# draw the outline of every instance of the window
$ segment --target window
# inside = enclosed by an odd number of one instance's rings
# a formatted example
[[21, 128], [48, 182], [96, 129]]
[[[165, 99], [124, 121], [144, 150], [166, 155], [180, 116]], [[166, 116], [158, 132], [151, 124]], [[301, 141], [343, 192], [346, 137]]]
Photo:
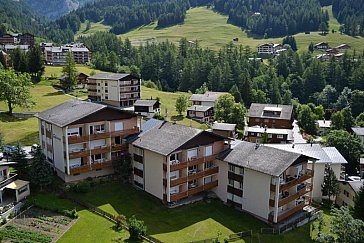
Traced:
[[197, 157], [197, 149], [192, 149], [187, 151], [187, 156], [188, 160], [196, 159]]
[[260, 137], [262, 135], [259, 133], [257, 133], [257, 137]]
[[115, 131], [122, 131], [123, 129], [123, 122], [116, 122], [115, 125]]
[[205, 156], [211, 156], [213, 152], [212, 151], [213, 147], [212, 149], [212, 145], [208, 146], [206, 146], [205, 149]]
[[179, 154], [177, 153], [173, 153], [175, 154], [171, 154], [170, 157], [170, 162], [179, 162]]
[[230, 164], [229, 165], [229, 171], [234, 172], [235, 172], [235, 166]]
[[268, 138], [272, 138], [272, 134], [268, 134]]
[[133, 150], [134, 154], [140, 155], [138, 156], [143, 156], [143, 149], [137, 147], [133, 147], [134, 152]]
[[108, 83], [106, 81], [105, 84], [106, 88], [108, 85]]
[[283, 135], [281, 134], [277, 134], [277, 138], [279, 139], [283, 139]]
[[349, 197], [349, 191], [348, 193], [345, 189], [344, 191], [344, 195], [347, 197]]
[[79, 136], [80, 134], [80, 128], [71, 128], [67, 129], [67, 136]]
[[213, 162], [205, 162], [204, 167], [204, 169], [207, 169], [213, 167]]
[[105, 93], [108, 93], [108, 89], [105, 89]]
[[229, 178], [228, 183], [230, 186], [234, 186], [234, 182], [231, 178], [230, 180]]
[[100, 162], [106, 158], [106, 156], [103, 152], [102, 154], [99, 154], [91, 155], [91, 158], [93, 162]]
[[206, 184], [212, 182], [212, 176], [207, 176], [209, 177], [205, 177], [204, 180], [204, 184]]
[[100, 86], [100, 83], [98, 83], [97, 86]]
[[105, 95], [105, 99], [108, 99], [108, 97], [109, 96]]
[[23, 188], [18, 189], [18, 194], [21, 194], [27, 191], [28, 191], [28, 186], [27, 185], [25, 186], [21, 187]]
[[239, 173], [240, 175], [244, 175], [244, 168], [239, 168]]

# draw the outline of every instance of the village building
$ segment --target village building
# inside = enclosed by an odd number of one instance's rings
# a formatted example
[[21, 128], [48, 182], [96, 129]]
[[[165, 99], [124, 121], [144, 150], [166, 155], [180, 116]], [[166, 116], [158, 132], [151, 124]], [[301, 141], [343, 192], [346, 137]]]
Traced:
[[342, 180], [340, 181], [339, 182], [339, 193], [336, 197], [335, 203], [339, 206], [353, 207], [355, 198], [360, 189], [363, 185], [364, 181], [362, 180], [357, 180], [353, 181], [347, 180]]
[[122, 73], [99, 73], [92, 76], [88, 77], [88, 97], [90, 100], [103, 103], [117, 107], [132, 107], [137, 100], [141, 98], [141, 82], [140, 78], [130, 74]]
[[318, 43], [314, 45], [314, 49], [319, 50], [325, 50], [329, 48], [329, 44], [326, 42], [321, 42], [319, 43]]
[[214, 122], [211, 128], [213, 133], [217, 134], [224, 137], [235, 138], [236, 136], [236, 124], [224, 123], [222, 123]]
[[341, 44], [335, 47], [336, 49], [341, 50], [350, 50], [351, 48], [351, 46], [347, 44], [343, 43], [344, 44]]
[[23, 33], [15, 33], [13, 34], [4, 34], [4, 35], [0, 37], [0, 45], [8, 45], [6, 44], [13, 45], [26, 45], [32, 47], [33, 47], [35, 43], [34, 39], [34, 35], [27, 33], [21, 34]]
[[[290, 143], [294, 141], [293, 133], [292, 129], [269, 128], [266, 127], [252, 126], [254, 127], [246, 127], [244, 131], [244, 135], [247, 140], [247, 141], [260, 143], [262, 140], [266, 139], [268, 143]], [[266, 138], [264, 138], [264, 137], [266, 133]]]
[[282, 44], [266, 43], [265, 43], [257, 46], [257, 52], [259, 56], [268, 56], [275, 55], [280, 52], [279, 51], [284, 49]]
[[318, 129], [318, 133], [319, 135], [323, 135], [326, 134], [331, 127], [331, 120], [327, 120], [323, 119], [325, 120], [317, 120]]
[[362, 146], [364, 146], [364, 127], [353, 127], [352, 130], [356, 136], [360, 138]]
[[[81, 89], [86, 88], [87, 83], [88, 75], [85, 74], [81, 72], [78, 72], [76, 73], [77, 77], [77, 83], [76, 88]], [[57, 78], [61, 82], [65, 80], [68, 76], [66, 73], [65, 75], [63, 75]]]
[[120, 163], [120, 159], [128, 153], [128, 145], [126, 142], [126, 137], [138, 133], [139, 129], [137, 125], [137, 116], [131, 113], [99, 104], [77, 100], [71, 100], [37, 114], [39, 129], [40, 145], [42, 150], [48, 161], [56, 173], [63, 181], [68, 182], [80, 180], [90, 177], [96, 177], [114, 174], [113, 163]]
[[76, 64], [85, 64], [91, 62], [91, 52], [84, 44], [80, 43], [76, 43], [72, 44], [68, 44], [63, 46], [58, 47], [52, 46], [44, 46], [42, 49], [44, 50], [44, 54], [46, 62], [48, 65], [59, 66], [64, 66], [66, 63], [66, 58], [68, 53], [71, 52], [74, 58]]
[[218, 98], [222, 95], [229, 94], [225, 92], [217, 92], [207, 91], [206, 93], [202, 94], [192, 94], [192, 95], [189, 100], [191, 101], [192, 105], [208, 106], [213, 107], [214, 107], [216, 102]]
[[161, 110], [160, 109], [160, 102], [157, 100], [149, 99], [151, 100], [136, 100], [134, 104], [134, 112], [139, 115], [150, 118], [153, 117], [154, 114], [160, 114]]
[[213, 122], [214, 114], [213, 110], [213, 106], [195, 105], [193, 105], [187, 109], [187, 117], [188, 117], [192, 119], [207, 123]]

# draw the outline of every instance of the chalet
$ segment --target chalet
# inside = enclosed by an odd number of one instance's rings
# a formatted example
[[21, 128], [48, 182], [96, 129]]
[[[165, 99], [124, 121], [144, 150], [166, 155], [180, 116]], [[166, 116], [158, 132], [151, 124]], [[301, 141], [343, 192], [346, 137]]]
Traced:
[[193, 105], [187, 109], [187, 117], [197, 120], [201, 122], [205, 122], [208, 123], [213, 121], [214, 114], [213, 109], [214, 108], [210, 106], [198, 105]]
[[352, 130], [356, 136], [358, 136], [360, 138], [362, 146], [364, 146], [364, 127], [353, 127]]
[[328, 48], [330, 49], [326, 49], [325, 52], [329, 54], [338, 54], [339, 52], [339, 50], [335, 48]]
[[63, 181], [68, 182], [86, 179], [89, 177], [96, 177], [109, 175], [114, 173], [113, 167], [113, 163], [120, 162], [121, 157], [128, 153], [128, 145], [125, 140], [127, 136], [136, 134], [140, 131], [137, 125], [137, 116], [131, 113], [99, 104], [77, 100], [71, 100], [37, 114], [41, 149], [50, 164], [56, 173]]
[[346, 44], [341, 44], [335, 47], [335, 48], [339, 50], [350, 50], [351, 49], [350, 45]]
[[269, 143], [289, 143], [293, 142], [294, 138], [293, 137], [293, 133], [292, 129], [267, 128], [265, 127], [254, 126], [252, 127], [246, 127], [244, 131], [244, 135], [248, 142], [259, 142], [263, 139], [264, 135], [265, 134], [266, 134], [268, 142]]
[[249, 110], [248, 117], [249, 115], [248, 126], [253, 127], [255, 126], [271, 128], [291, 129], [293, 128], [292, 123], [293, 125], [293, 106], [291, 105], [266, 104], [252, 103]]
[[[85, 74], [81, 72], [77, 72], [76, 75], [77, 73], [77, 84], [76, 88], [82, 89], [86, 87], [87, 83], [87, 81], [88, 75]], [[66, 74], [64, 75], [63, 75], [57, 78], [60, 81], [66, 80], [65, 79], [69, 76]]]
[[6, 44], [1, 46], [0, 45], [0, 49], [4, 50], [4, 52], [8, 53], [6, 54], [11, 54], [15, 49], [19, 49], [25, 52], [27, 52], [29, 49], [29, 45], [18, 45], [10, 44]]
[[208, 91], [204, 94], [192, 94], [191, 98], [189, 99], [192, 103], [192, 105], [196, 105], [209, 106], [214, 107], [216, 100], [222, 95], [229, 94], [225, 92], [214, 92]]
[[364, 187], [364, 182], [363, 180], [349, 181], [351, 180], [344, 181], [346, 180], [340, 180], [339, 183], [339, 193], [336, 198], [335, 202], [338, 206], [342, 206], [353, 207], [354, 205], [354, 200], [360, 190], [363, 185]]
[[236, 136], [236, 124], [222, 123], [214, 122], [211, 128], [213, 133], [217, 134], [224, 137], [235, 138]]
[[4, 34], [4, 35], [0, 37], [0, 44], [4, 45], [8, 44], [13, 45], [27, 45], [31, 47], [33, 47], [35, 42], [34, 39], [34, 35], [27, 33], [21, 34], [23, 33], [15, 33], [13, 34]]
[[134, 104], [134, 112], [140, 115], [147, 117], [153, 117], [153, 115], [157, 113], [160, 114], [160, 103], [158, 100], [154, 100], [150, 99], [151, 100], [136, 100]]
[[318, 130], [318, 134], [322, 135], [327, 133], [327, 132], [331, 127], [331, 120], [327, 120], [323, 119], [325, 120], [317, 120]]
[[124, 73], [99, 73], [92, 76], [88, 77], [88, 98], [93, 101], [100, 102], [117, 107], [133, 107], [136, 100], [140, 99], [141, 85], [141, 80], [137, 77], [133, 75]]
[[314, 45], [314, 49], [319, 50], [325, 50], [329, 48], [329, 44], [326, 42], [321, 42], [319, 43], [318, 43]]

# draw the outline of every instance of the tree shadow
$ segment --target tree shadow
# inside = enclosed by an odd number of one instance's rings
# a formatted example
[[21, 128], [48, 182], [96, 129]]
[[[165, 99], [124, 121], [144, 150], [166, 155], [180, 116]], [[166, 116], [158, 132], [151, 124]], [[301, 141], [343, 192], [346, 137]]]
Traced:
[[28, 120], [30, 118], [18, 118], [6, 112], [2, 112], [4, 113], [0, 113], [0, 121], [3, 122], [19, 122]]
[[182, 115], [173, 115], [175, 116], [171, 116], [171, 121], [180, 121], [184, 119], [184, 116]]
[[44, 96], [53, 96], [64, 95], [65, 93], [64, 92], [59, 90], [60, 91], [57, 91], [45, 94]]

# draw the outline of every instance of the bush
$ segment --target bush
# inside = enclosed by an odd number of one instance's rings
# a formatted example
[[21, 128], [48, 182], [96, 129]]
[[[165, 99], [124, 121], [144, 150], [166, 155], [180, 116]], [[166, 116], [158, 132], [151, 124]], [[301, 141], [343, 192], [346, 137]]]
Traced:
[[120, 230], [126, 226], [126, 222], [127, 220], [125, 216], [121, 214], [119, 214], [116, 218], [117, 223], [116, 224], [117, 229]]
[[158, 90], [158, 88], [156, 84], [152, 81], [150, 80], [148, 80], [143, 83], [143, 84], [145, 87], [154, 89]]
[[159, 113], [155, 113], [153, 116], [154, 119], [163, 120], [164, 120], [164, 117]]
[[135, 219], [137, 218], [134, 217], [136, 216], [132, 216], [129, 220], [128, 225], [129, 227], [130, 239], [135, 240], [142, 238], [140, 237], [146, 235], [147, 228], [144, 224], [144, 221]]
[[[3, 218], [0, 223], [0, 225], [5, 225], [7, 222], [6, 218]], [[0, 242], [1, 242], [1, 241], [0, 240]]]
[[91, 187], [91, 182], [86, 180], [87, 181], [83, 181], [73, 185], [71, 188], [73, 192], [80, 193], [86, 193], [90, 191]]
[[72, 209], [74, 210], [63, 210], [62, 214], [63, 212], [63, 216], [64, 215], [67, 217], [74, 219], [78, 218], [78, 215], [76, 209]]

